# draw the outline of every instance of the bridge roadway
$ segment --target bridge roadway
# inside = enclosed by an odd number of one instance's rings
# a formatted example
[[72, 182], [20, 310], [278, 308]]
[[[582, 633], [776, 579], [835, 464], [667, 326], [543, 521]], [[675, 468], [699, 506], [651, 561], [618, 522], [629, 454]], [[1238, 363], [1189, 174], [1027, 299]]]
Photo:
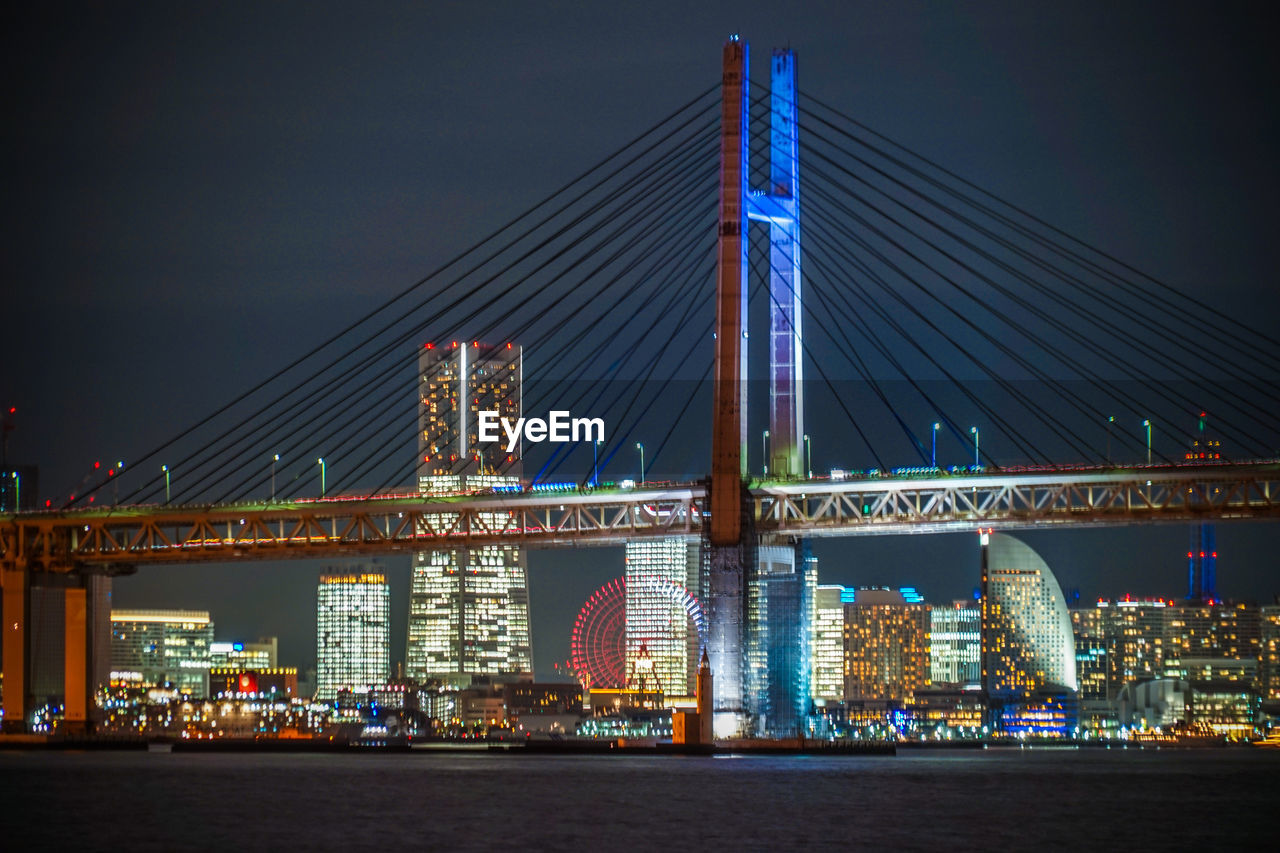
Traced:
[[[8, 571], [68, 572], [83, 569], [119, 570], [144, 564], [281, 559], [404, 552], [504, 544], [539, 547], [617, 544], [636, 537], [701, 536], [709, 507], [705, 482], [623, 489], [436, 496], [401, 495], [201, 506], [127, 506], [0, 516], [0, 567]], [[756, 533], [802, 536], [837, 536], [969, 530], [979, 527], [1014, 529], [1234, 519], [1280, 519], [1280, 459], [1231, 464], [944, 473], [929, 470], [916, 475], [751, 483], [749, 491]]]

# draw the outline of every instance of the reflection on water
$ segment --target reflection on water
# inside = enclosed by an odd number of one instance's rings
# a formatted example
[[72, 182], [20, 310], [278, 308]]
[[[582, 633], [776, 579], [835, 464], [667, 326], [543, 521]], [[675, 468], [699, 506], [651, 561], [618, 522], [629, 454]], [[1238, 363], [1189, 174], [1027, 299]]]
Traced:
[[956, 850], [1052, 848], [1264, 846], [1280, 788], [1280, 752], [1258, 750], [1150, 751], [1092, 750], [914, 752], [893, 757], [742, 757], [365, 754], [0, 753], [8, 838], [88, 849], [173, 850], [352, 846], [478, 850], [579, 847], [588, 844], [627, 850], [681, 842], [709, 849], [779, 849], [869, 846]]

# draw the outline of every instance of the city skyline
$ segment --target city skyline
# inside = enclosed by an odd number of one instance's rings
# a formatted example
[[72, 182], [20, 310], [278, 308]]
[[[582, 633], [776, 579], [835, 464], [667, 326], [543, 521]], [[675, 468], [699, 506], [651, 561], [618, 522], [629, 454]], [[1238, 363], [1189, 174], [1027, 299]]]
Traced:
[[[930, 603], [915, 588], [817, 586], [813, 621], [785, 644], [814, 666], [803, 670], [800, 704], [790, 710], [792, 684], [748, 675], [748, 705], [761, 737], [787, 737], [801, 731], [847, 737], [851, 728], [874, 738], [883, 725], [915, 738], [944, 723], [948, 736], [975, 737], [979, 727], [995, 726], [1006, 736], [1125, 737], [1125, 730], [1195, 724], [1235, 737], [1249, 736], [1280, 693], [1276, 672], [1280, 602], [1259, 607], [1192, 597], [1181, 601], [1126, 596], [1068, 607], [1050, 566], [1015, 536], [984, 533], [981, 540], [988, 598], [981, 602]], [[387, 593], [381, 574], [322, 574], [316, 639], [342, 653], [320, 669], [319, 699], [332, 704], [337, 693], [347, 689], [353, 698], [338, 701], [336, 714], [385, 713], [420, 705], [439, 725], [458, 715], [479, 725], [513, 713], [520, 722], [572, 734], [574, 721], [587, 719], [564, 704], [568, 694], [553, 684], [495, 678], [468, 684], [387, 674]], [[227, 690], [242, 702], [262, 690], [297, 696], [297, 668], [277, 667], [275, 637], [252, 643], [215, 642], [211, 613], [186, 610], [114, 610], [110, 655], [113, 720], [133, 726], [132, 702], [151, 686], [161, 687], [157, 700], [207, 702]], [[755, 606], [765, 611], [781, 604], [782, 614], [765, 613], [748, 648], [747, 665], [773, 673], [771, 632], [795, 625], [794, 597], [781, 588], [758, 593]], [[642, 650], [632, 668], [643, 684], [629, 685], [678, 704], [687, 686], [661, 684], [662, 635], [679, 641], [683, 625], [654, 630], [643, 607], [639, 624], [659, 653], [655, 659]], [[610, 715], [616, 697], [637, 692], [595, 685], [593, 716]], [[589, 722], [579, 733], [598, 738], [611, 730]], [[656, 722], [650, 710], [631, 720], [646, 731]], [[678, 552], [658, 559], [683, 566], [687, 556]], [[162, 711], [151, 722], [166, 728], [174, 724]], [[587, 698], [585, 682], [571, 688]]]
[[[945, 584], [919, 580], [931, 572], [906, 568], [860, 572], [845, 565], [822, 564], [817, 579], [819, 587], [886, 589], [912, 588], [932, 607], [944, 607], [963, 600], [977, 604], [974, 594], [980, 585], [981, 534], [943, 534], [947, 539], [955, 539], [963, 561], [971, 563], [972, 572], [947, 570], [953, 577]], [[1019, 531], [1012, 535], [1032, 546], [1054, 570], [1070, 608], [1091, 607], [1097, 600], [1150, 599], [1180, 603], [1185, 599], [1185, 551], [1173, 556], [1180, 558], [1157, 583], [1137, 586], [1121, 583], [1081, 588], [1059, 569], [1070, 550], [1061, 533]], [[535, 577], [531, 591], [530, 622], [536, 680], [567, 678], [562, 667], [568, 658], [569, 632], [582, 600], [553, 600], [546, 594], [539, 595]], [[378, 571], [386, 575], [389, 588], [390, 614], [390, 662], [406, 662], [406, 634], [412, 574], [408, 559], [381, 558], [377, 563]], [[296, 634], [281, 634], [272, 618], [264, 615], [261, 620], [228, 622], [220, 615], [220, 637], [280, 636], [284, 652], [280, 654], [280, 662], [298, 666], [301, 676], [316, 663], [307, 651], [314, 648], [314, 622]], [[140, 599], [145, 605], [136, 605], [125, 589], [129, 607], [202, 609], [214, 614], [241, 609], [229, 605], [220, 609], [207, 603], [223, 584], [218, 584], [203, 595], [177, 591], [179, 587], [161, 588]], [[585, 588], [598, 576], [604, 583], [623, 573], [626, 550], [620, 547], [599, 547], [587, 552], [599, 558], [592, 571], [581, 576]], [[1186, 526], [1167, 525], [1156, 528], [1171, 548], [1181, 548]], [[1266, 606], [1278, 594], [1252, 595], [1220, 594], [1226, 601], [1244, 601]], [[322, 569], [307, 569], [298, 584], [314, 594], [315, 582]], [[1102, 573], [1123, 576], [1122, 561], [1105, 564]], [[282, 603], [296, 592], [292, 583], [279, 592]], [[323, 560], [323, 567], [343, 567], [344, 563]], [[114, 593], [119, 606], [120, 579], [116, 579]], [[350, 561], [352, 569], [363, 565], [361, 561]], [[583, 600], [595, 591], [584, 588]], [[1229, 590], [1232, 586], [1229, 568], [1226, 577]], [[533, 551], [536, 556], [557, 552]]]
[[[1242, 580], [1251, 574], [1251, 568], [1254, 573], [1258, 573], [1254, 578], [1254, 588], [1263, 589], [1263, 593], [1257, 594], [1258, 599], [1266, 595], [1265, 583], [1275, 583], [1271, 578], [1267, 578], [1267, 567], [1266, 562], [1255, 562], [1251, 560], [1243, 560], [1236, 562], [1236, 583], [1242, 583]], [[905, 543], [902, 543], [898, 546], [888, 543], [875, 543], [860, 542], [856, 543], [819, 543], [819, 556], [823, 556], [823, 561], [829, 558], [821, 554], [823, 548], [841, 551], [849, 551], [849, 549], [856, 549], [862, 556], [869, 552], [884, 551], [895, 548], [903, 549], [907, 547]], [[575, 555], [558, 555], [554, 556], [544, 555], [547, 559], [547, 565], [554, 566], [553, 573], [553, 579], [545, 580], [544, 583], [558, 585], [559, 579], [563, 575], [572, 574], [572, 570], [566, 568], [576, 560], [581, 562], [583, 557]], [[837, 460], [843, 461], [845, 457], [850, 455], [846, 447], [839, 442], [829, 440], [817, 442], [817, 449], [819, 462]], [[1274, 536], [1274, 528], [1268, 528], [1270, 532], [1259, 535], [1255, 532], [1251, 533], [1243, 533], [1239, 535], [1238, 542], [1244, 542], [1248, 547], [1243, 548], [1239, 546], [1235, 547], [1236, 555], [1243, 556], [1244, 551], [1252, 551], [1254, 556], [1261, 555], [1265, 555], [1266, 551], [1258, 546], [1258, 540], [1262, 539], [1263, 545], [1268, 535]], [[161, 571], [173, 571], [171, 570], [146, 570], [136, 579], [129, 579], [121, 581], [123, 587], [132, 587], [133, 583], [142, 584], [155, 585], [159, 587], [164, 584], [167, 579], [162, 580], [156, 576]], [[171, 413], [167, 408], [159, 413], [160, 417], [156, 419], [156, 424], [170, 418], [178, 412], [177, 404], [183, 395], [183, 388], [172, 383], [165, 383], [165, 387], [174, 388], [170, 395], [174, 404], [174, 408]], [[805, 63], [807, 56], [817, 55], [818, 68], [822, 68], [823, 61], [828, 61], [823, 59], [823, 42], [822, 38], [815, 38], [813, 45], [809, 50], [802, 46], [800, 50], [801, 56], [801, 63]], [[1123, 532], [1119, 532], [1112, 534], [1108, 534], [1107, 540], [1114, 548], [1114, 543], [1127, 537], [1131, 540], [1141, 539], [1143, 534]], [[763, 27], [755, 32], [749, 32], [748, 35], [754, 40], [756, 45], [762, 45], [762, 38], [767, 38], [769, 31], [768, 27]], [[864, 565], [884, 565], [894, 561], [898, 565], [903, 565], [910, 561], [900, 557], [896, 561], [884, 560], [885, 561], [867, 560], [860, 558], [859, 562]], [[1033, 29], [1037, 29], [1036, 25], [1026, 19], [1013, 18], [1012, 24], [1015, 28], [1019, 26], [1024, 28]], [[1155, 551], [1147, 550], [1152, 552], [1146, 557], [1148, 564], [1148, 579], [1154, 574], [1149, 565], [1158, 562], [1158, 548]], [[1134, 255], [1122, 251], [1118, 253], [1127, 259], [1131, 258], [1136, 261], [1140, 259], [1146, 262], [1148, 255], [1136, 251]], [[113, 416], [114, 406], [108, 405], [103, 405], [102, 411], [108, 420]], [[1229, 291], [1233, 282], [1239, 287], [1243, 279], [1232, 279], [1221, 284]], [[915, 136], [915, 134], [907, 133], [905, 138], [915, 145], [918, 145], [919, 136]], [[563, 588], [557, 589], [553, 587], [549, 592], [556, 593], [556, 597], [561, 598], [565, 597]], [[33, 409], [29, 409], [26, 402], [23, 402], [22, 413], [22, 418], [27, 418], [28, 414]], [[1161, 119], [1160, 110], [1148, 110], [1147, 118], [1152, 118], [1152, 112], [1157, 119]], [[910, 583], [923, 584], [920, 580], [914, 576], [909, 576], [909, 578], [902, 578], [901, 581], [910, 581]], [[65, 464], [64, 457], [69, 455], [69, 453], [59, 453], [56, 464], [61, 465]], [[216, 387], [216, 384], [202, 383], [197, 382], [196, 386], [201, 387], [202, 391], [207, 387]], [[1115, 164], [1115, 160], [1109, 160], [1102, 156], [1097, 163]], [[19, 431], [14, 434], [18, 436], [23, 435], [22, 428], [22, 423], [31, 423], [31, 421], [19, 421]], [[941, 542], [930, 547], [936, 551], [940, 551], [943, 547]], [[945, 560], [939, 560], [935, 555], [933, 559], [926, 561], [935, 564], [939, 562], [948, 562]], [[147, 411], [145, 406], [136, 406], [130, 411]], [[974, 67], [986, 69], [987, 66], [975, 60]], [[74, 480], [74, 474], [68, 478], [64, 478], [60, 475], [54, 475], [54, 479], [65, 479]], [[1221, 549], [1225, 556], [1230, 554], [1232, 549], [1225, 547]], [[57, 430], [39, 430], [42, 438], [46, 432], [51, 434]], [[1170, 134], [1170, 143], [1176, 143], [1180, 139]], [[956, 456], [956, 447], [950, 447], [950, 454], [952, 457]], [[972, 145], [967, 149], [960, 149], [971, 154], [975, 149]], [[951, 587], [959, 587], [959, 581], [950, 581]], [[1170, 425], [1165, 425], [1165, 432], [1177, 428]], [[997, 173], [992, 173], [991, 177], [995, 178], [997, 182], [1001, 175]], [[1058, 534], [1064, 537], [1075, 537], [1079, 534]], [[1088, 560], [1084, 555], [1085, 548], [1079, 548], [1082, 553], [1082, 560]], [[289, 569], [278, 569], [280, 575], [284, 575]], [[1113, 95], [1109, 90], [1106, 97], [1119, 97], [1119, 95]], [[24, 350], [30, 350], [35, 351], [37, 347], [24, 347]], [[828, 97], [832, 97], [827, 90], [818, 90], [823, 92]], [[42, 470], [42, 474], [48, 474], [51, 472], [47, 468]], [[594, 561], [595, 557], [585, 557], [585, 561]], [[274, 364], [274, 361], [264, 359], [265, 364]], [[1078, 542], [1089, 538], [1082, 536], [1075, 541]], [[49, 482], [51, 476], [44, 476], [45, 483]], [[830, 87], [832, 83], [819, 83], [819, 86], [825, 85]], [[1108, 245], [1105, 240], [1097, 240], [1104, 245]], [[1229, 560], [1224, 556], [1224, 567]], [[35, 410], [37, 413], [42, 410], [37, 406]], [[977, 91], [988, 91], [978, 87]], [[1124, 93], [1123, 87], [1120, 87], [1120, 93]], [[56, 358], [49, 363], [56, 364]], [[573, 596], [566, 596], [573, 602]], [[1036, 207], [1037, 211], [1042, 211], [1041, 207]], [[823, 465], [818, 464], [819, 470], [822, 469]], [[925, 134], [928, 134], [928, 129], [925, 127]], [[637, 59], [639, 59], [641, 54], [637, 53]], [[537, 580], [531, 582], [536, 586]], [[19, 444], [16, 443], [13, 445], [18, 448]], [[1097, 547], [1093, 551], [1101, 551]], [[115, 402], [115, 397], [113, 393], [113, 402]], [[718, 34], [723, 37], [723, 32]], [[1161, 59], [1157, 54], [1156, 59]], [[1123, 231], [1123, 229], [1117, 229], [1117, 231]], [[1105, 237], [1111, 235], [1105, 233]], [[1164, 441], [1170, 441], [1164, 437]], [[95, 455], [101, 455], [101, 453], [95, 453]], [[166, 484], [168, 484], [168, 478], [166, 478]], [[274, 468], [273, 470], [273, 481], [274, 479]], [[1132, 80], [1129, 86], [1133, 85]], [[768, 44], [767, 40], [763, 44]], [[580, 154], [585, 154], [585, 152], [580, 152]], [[951, 160], [946, 160], [949, 164]], [[214, 321], [211, 317], [209, 321]], [[201, 402], [205, 401], [201, 397]], [[1133, 429], [1132, 424], [1129, 429]], [[631, 465], [627, 465], [629, 470]], [[1080, 584], [1084, 588], [1084, 583]], [[44, 365], [45, 361], [40, 362]], [[36, 423], [42, 423], [37, 420]], [[955, 23], [953, 19], [951, 23]], [[978, 59], [976, 55], [974, 59]], [[1219, 237], [1221, 241], [1221, 233]], [[817, 79], [824, 79], [820, 77]]]

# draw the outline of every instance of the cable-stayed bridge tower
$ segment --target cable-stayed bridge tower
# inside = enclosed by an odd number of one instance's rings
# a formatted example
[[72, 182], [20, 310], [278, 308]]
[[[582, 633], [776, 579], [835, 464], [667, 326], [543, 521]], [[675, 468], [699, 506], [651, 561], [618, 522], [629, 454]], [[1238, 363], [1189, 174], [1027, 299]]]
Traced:
[[[769, 227], [769, 435], [772, 439], [764, 464], [772, 476], [785, 479], [803, 476], [803, 446], [800, 225], [795, 55], [791, 50], [774, 50], [771, 63], [769, 187], [755, 192], [750, 187], [750, 140], [749, 47], [735, 36], [725, 45], [723, 59], [720, 206], [713, 439], [712, 514], [707, 550], [709, 568], [710, 664], [716, 675], [715, 707], [718, 733], [741, 733], [749, 717], [789, 721], [801, 704], [807, 660], [775, 662], [771, 651], [773, 644], [802, 649], [806, 568], [812, 568], [801, 546], [790, 538], [758, 538], [751, 527], [752, 512], [743, 504], [746, 451], [747, 372], [746, 353], [749, 257], [748, 223], [754, 219]], [[795, 629], [794, 642], [777, 635]]]

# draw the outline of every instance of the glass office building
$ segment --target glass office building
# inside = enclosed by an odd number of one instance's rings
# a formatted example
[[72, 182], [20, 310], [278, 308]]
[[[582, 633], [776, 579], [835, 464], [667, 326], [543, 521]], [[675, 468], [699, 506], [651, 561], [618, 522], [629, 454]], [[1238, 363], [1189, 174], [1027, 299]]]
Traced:
[[817, 561], [803, 544], [761, 544], [757, 550], [756, 569], [748, 582], [747, 596], [745, 698], [754, 733], [767, 737], [786, 737], [802, 734], [806, 729], [812, 705], [812, 628], [815, 612]]
[[627, 678], [631, 679], [643, 647], [648, 660], [649, 675], [667, 696], [690, 696], [694, 693], [698, 660], [701, 652], [701, 642], [694, 619], [690, 617], [691, 601], [699, 600], [702, 587], [699, 541], [676, 537], [628, 541], [625, 552], [625, 641]]
[[385, 682], [390, 675], [390, 596], [385, 574], [356, 571], [321, 575], [317, 591], [317, 697], [320, 701], [334, 702], [341, 688], [361, 688]]

